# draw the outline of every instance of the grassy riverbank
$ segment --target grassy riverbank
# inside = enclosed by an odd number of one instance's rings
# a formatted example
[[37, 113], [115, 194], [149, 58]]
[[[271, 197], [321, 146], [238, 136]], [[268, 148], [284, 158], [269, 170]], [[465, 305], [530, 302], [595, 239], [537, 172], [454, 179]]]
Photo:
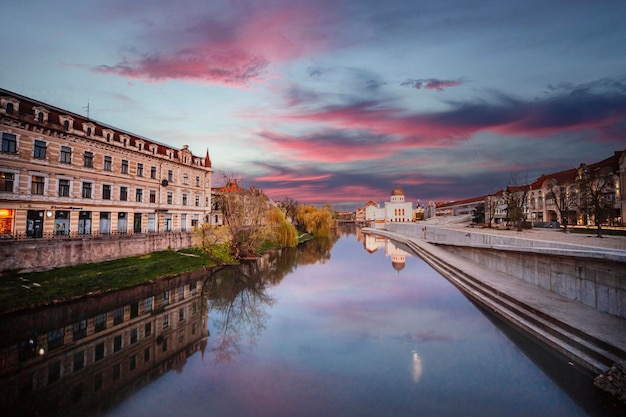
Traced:
[[72, 299], [81, 295], [100, 293], [124, 288], [151, 281], [167, 275], [173, 275], [214, 265], [203, 251], [190, 249], [176, 252], [172, 251], [165, 251], [104, 262], [58, 268], [42, 272], [22, 273], [7, 271], [3, 272], [0, 281], [0, 312], [8, 311]]

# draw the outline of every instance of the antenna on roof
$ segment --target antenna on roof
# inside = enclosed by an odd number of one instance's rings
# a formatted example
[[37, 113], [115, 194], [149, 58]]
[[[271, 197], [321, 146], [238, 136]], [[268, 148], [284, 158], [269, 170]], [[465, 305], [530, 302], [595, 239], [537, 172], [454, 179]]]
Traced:
[[89, 99], [86, 107], [83, 107], [83, 109], [85, 109], [87, 113], [87, 118], [91, 117], [90, 116], [90, 106]]

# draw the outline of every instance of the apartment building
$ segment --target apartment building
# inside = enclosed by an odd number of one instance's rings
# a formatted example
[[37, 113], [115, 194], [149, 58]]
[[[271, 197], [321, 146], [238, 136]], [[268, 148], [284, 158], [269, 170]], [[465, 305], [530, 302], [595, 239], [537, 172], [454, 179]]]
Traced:
[[0, 134], [3, 140], [0, 155], [0, 238], [56, 238], [66, 236], [188, 231], [208, 220], [211, 207], [211, 179], [212, 169], [208, 149], [204, 157], [194, 156], [188, 146], [178, 149], [0, 88]]

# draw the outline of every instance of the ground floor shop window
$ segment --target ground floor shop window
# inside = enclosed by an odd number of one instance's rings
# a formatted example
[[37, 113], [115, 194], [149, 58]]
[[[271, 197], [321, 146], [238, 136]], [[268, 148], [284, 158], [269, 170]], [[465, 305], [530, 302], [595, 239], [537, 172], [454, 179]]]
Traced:
[[55, 235], [65, 235], [69, 234], [70, 228], [70, 211], [55, 211]]
[[156, 226], [155, 215], [154, 213], [150, 213], [149, 215], [148, 213], [148, 232], [155, 232], [156, 230]]
[[127, 233], [127, 213], [123, 212], [119, 212], [121, 213], [118, 213], [118, 233], [122, 233], [123, 234]]
[[92, 218], [92, 212], [88, 211], [81, 211], [80, 210], [79, 215], [78, 234], [91, 234]]
[[27, 215], [27, 229], [26, 229], [28, 237], [41, 238], [43, 235], [43, 227], [44, 211], [28, 210]]
[[110, 227], [111, 227], [110, 223], [111, 213], [109, 212], [100, 212], [100, 218], [99, 229], [100, 233], [106, 234], [110, 233]]
[[5, 235], [12, 235], [13, 231], [14, 217], [14, 209], [0, 209], [0, 236]]
[[134, 215], [133, 232], [136, 233], [141, 233], [142, 229], [142, 214], [140, 213], [135, 213]]

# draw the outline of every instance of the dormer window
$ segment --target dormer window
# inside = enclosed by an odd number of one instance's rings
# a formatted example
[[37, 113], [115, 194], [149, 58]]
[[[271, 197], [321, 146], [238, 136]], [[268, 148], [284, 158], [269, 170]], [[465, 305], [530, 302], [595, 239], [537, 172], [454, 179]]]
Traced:
[[127, 135], [120, 135], [120, 141], [125, 148], [130, 142], [130, 137]]
[[141, 151], [143, 150], [145, 146], [145, 142], [144, 142], [140, 140], [135, 140], [135, 143], [139, 151]]
[[95, 125], [91, 123], [84, 123], [83, 126], [83, 131], [84, 131], [86, 136], [89, 137], [91, 137], [95, 132]]
[[35, 118], [36, 119], [38, 123], [42, 123], [47, 122], [48, 118], [48, 110], [42, 107], [34, 107], [33, 110]]
[[103, 137], [106, 142], [110, 142], [112, 141], [114, 136], [114, 132], [111, 130], [107, 129], [103, 129], [102, 133]]
[[1, 105], [0, 111], [4, 111], [5, 113], [10, 115], [19, 113], [19, 101], [16, 99], [12, 97], [1, 97], [0, 100], [0, 107]]
[[157, 152], [157, 145], [152, 144], [151, 146], [150, 144], [150, 150], [153, 155], [155, 155]]
[[73, 127], [74, 120], [72, 117], [65, 115], [60, 115], [59, 118], [60, 122], [63, 127], [64, 130], [69, 132], [72, 131]]

